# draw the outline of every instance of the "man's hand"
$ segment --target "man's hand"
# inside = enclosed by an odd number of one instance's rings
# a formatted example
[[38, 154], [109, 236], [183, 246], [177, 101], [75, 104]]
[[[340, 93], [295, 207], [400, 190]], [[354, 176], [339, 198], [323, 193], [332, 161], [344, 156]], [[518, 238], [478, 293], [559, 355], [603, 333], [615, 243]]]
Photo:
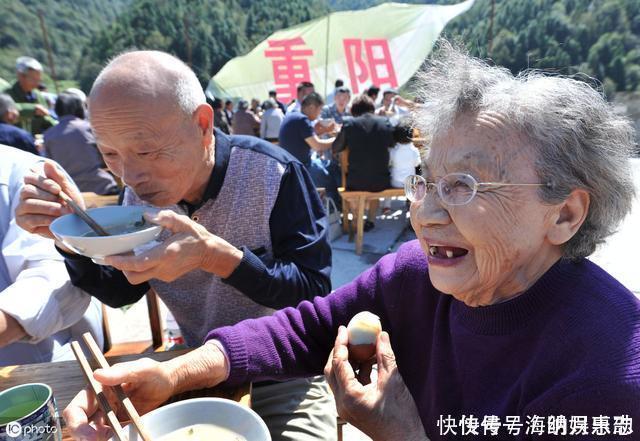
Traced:
[[160, 225], [174, 233], [161, 244], [144, 253], [137, 256], [110, 256], [105, 259], [105, 263], [123, 271], [129, 282], [135, 285], [154, 279], [169, 282], [174, 281], [185, 274], [197, 269], [201, 269], [224, 278], [228, 277], [237, 267], [242, 259], [243, 252], [217, 236], [210, 233], [201, 225], [193, 221], [189, 217], [177, 214], [169, 210], [163, 210], [156, 214], [145, 213], [146, 219], [153, 223]]
[[77, 189], [69, 180], [65, 174], [54, 163], [46, 162], [41, 170], [32, 169], [24, 178], [25, 185], [20, 194], [20, 202], [16, 209], [16, 221], [19, 226], [28, 232], [38, 234], [47, 238], [54, 238], [48, 227], [58, 217], [72, 212], [71, 208], [61, 201], [58, 195], [61, 190], [71, 197], [75, 202], [83, 208], [85, 207], [84, 201]]
[[423, 441], [427, 438], [414, 401], [399, 373], [387, 332], [381, 332], [377, 340], [376, 357], [378, 368], [378, 378], [376, 382], [364, 385], [357, 379], [349, 360], [348, 347], [348, 334], [345, 326], [340, 326], [334, 348], [325, 367], [325, 376], [334, 394], [339, 415], [376, 441]]
[[26, 334], [25, 330], [15, 318], [1, 310], [0, 311], [0, 349], [23, 338]]
[[[208, 343], [189, 353], [163, 363], [157, 362], [147, 358], [125, 363], [119, 363], [107, 369], [99, 369], [94, 372], [94, 378], [102, 384], [110, 386], [121, 385], [138, 411], [142, 415], [154, 409], [166, 401], [172, 396], [186, 391], [215, 386], [226, 379], [227, 368], [225, 357], [216, 345]], [[95, 395], [88, 388], [76, 395], [64, 411], [63, 415], [73, 439], [91, 440], [106, 439], [111, 431], [103, 412], [99, 409]], [[123, 409], [115, 403], [109, 387], [105, 393], [120, 420], [128, 419], [124, 414]]]
[[36, 104], [34, 107], [34, 114], [37, 116], [48, 116], [49, 114], [49, 112], [47, 108], [39, 104]]

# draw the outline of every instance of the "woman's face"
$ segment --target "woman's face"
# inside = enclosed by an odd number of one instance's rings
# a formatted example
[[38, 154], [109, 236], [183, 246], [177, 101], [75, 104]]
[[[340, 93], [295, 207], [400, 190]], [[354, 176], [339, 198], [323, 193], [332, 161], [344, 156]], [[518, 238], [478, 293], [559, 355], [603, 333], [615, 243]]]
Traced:
[[[411, 207], [412, 225], [429, 261], [429, 276], [434, 286], [440, 291], [451, 295], [470, 306], [483, 306], [506, 300], [526, 290], [561, 256], [561, 248], [548, 242], [547, 235], [558, 207], [542, 203], [538, 197], [539, 186], [504, 186], [503, 187], [481, 188], [468, 204], [452, 206], [442, 202], [435, 191], [429, 191], [422, 201], [414, 202]], [[534, 149], [520, 136], [508, 127], [500, 114], [482, 113], [478, 115], [460, 117], [447, 133], [433, 139], [422, 173], [429, 183], [449, 173], [467, 173], [480, 182], [523, 183], [540, 183], [534, 169]]]

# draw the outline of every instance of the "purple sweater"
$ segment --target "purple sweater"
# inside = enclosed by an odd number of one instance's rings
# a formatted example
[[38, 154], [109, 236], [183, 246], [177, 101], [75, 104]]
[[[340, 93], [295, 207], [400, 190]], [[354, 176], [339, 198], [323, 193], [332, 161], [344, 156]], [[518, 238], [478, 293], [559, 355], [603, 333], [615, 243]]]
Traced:
[[[302, 302], [297, 308], [287, 308], [265, 318], [249, 320], [213, 331], [206, 337], [220, 340], [229, 354], [231, 370], [227, 384], [321, 374], [340, 325], [345, 325], [358, 311], [369, 310], [381, 317], [383, 329], [389, 332], [400, 373], [415, 401], [427, 434], [431, 440], [444, 439], [440, 415], [458, 420], [464, 415], [473, 415], [481, 422], [485, 416], [497, 415], [504, 425], [506, 416], [519, 416], [523, 425], [521, 437], [507, 436], [507, 429], [502, 426], [499, 439], [530, 439], [525, 434], [527, 416], [565, 416], [569, 424], [570, 416], [589, 416], [589, 434], [593, 429], [591, 416], [610, 416], [609, 429], [613, 435], [615, 416], [628, 415], [633, 419], [633, 435], [605, 439], [640, 439], [640, 301], [628, 290], [595, 264], [585, 259], [577, 263], [560, 260], [527, 291], [514, 299], [491, 306], [473, 308], [437, 291], [430, 283], [426, 259], [416, 240], [402, 246], [397, 253], [384, 256], [375, 266], [327, 297]], [[585, 437], [574, 436], [570, 439], [594, 439], [593, 435]], [[535, 434], [531, 439], [545, 439]]]

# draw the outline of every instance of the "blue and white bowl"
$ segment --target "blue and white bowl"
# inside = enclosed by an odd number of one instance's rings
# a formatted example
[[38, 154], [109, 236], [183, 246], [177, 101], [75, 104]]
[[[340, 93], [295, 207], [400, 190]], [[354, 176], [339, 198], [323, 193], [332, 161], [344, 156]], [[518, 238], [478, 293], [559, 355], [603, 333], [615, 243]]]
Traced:
[[[105, 257], [129, 252], [156, 239], [162, 230], [162, 227], [148, 223], [145, 228], [130, 233], [105, 236], [85, 236], [93, 230], [76, 214], [68, 214], [57, 219], [51, 223], [50, 228], [55, 237], [67, 247], [79, 254], [92, 258], [96, 263], [101, 264]], [[153, 211], [149, 207], [139, 206], [108, 206], [86, 210], [88, 214], [99, 224], [108, 231], [108, 229], [129, 226], [134, 229], [134, 224], [140, 221], [144, 212]]]

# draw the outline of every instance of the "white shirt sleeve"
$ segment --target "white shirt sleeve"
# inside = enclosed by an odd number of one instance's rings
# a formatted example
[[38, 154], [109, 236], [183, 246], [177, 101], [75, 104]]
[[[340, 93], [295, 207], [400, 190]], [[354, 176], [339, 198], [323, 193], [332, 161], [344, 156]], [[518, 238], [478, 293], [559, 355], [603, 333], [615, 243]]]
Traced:
[[19, 195], [22, 185], [16, 185], [10, 188], [11, 218], [1, 245], [1, 257], [5, 264], [11, 283], [0, 292], [0, 309], [14, 318], [20, 323], [28, 335], [25, 340], [29, 342], [38, 342], [76, 323], [81, 319], [91, 300], [91, 296], [71, 284], [62, 256], [56, 251], [53, 240], [29, 233], [18, 226], [15, 221], [15, 209], [19, 200]]

